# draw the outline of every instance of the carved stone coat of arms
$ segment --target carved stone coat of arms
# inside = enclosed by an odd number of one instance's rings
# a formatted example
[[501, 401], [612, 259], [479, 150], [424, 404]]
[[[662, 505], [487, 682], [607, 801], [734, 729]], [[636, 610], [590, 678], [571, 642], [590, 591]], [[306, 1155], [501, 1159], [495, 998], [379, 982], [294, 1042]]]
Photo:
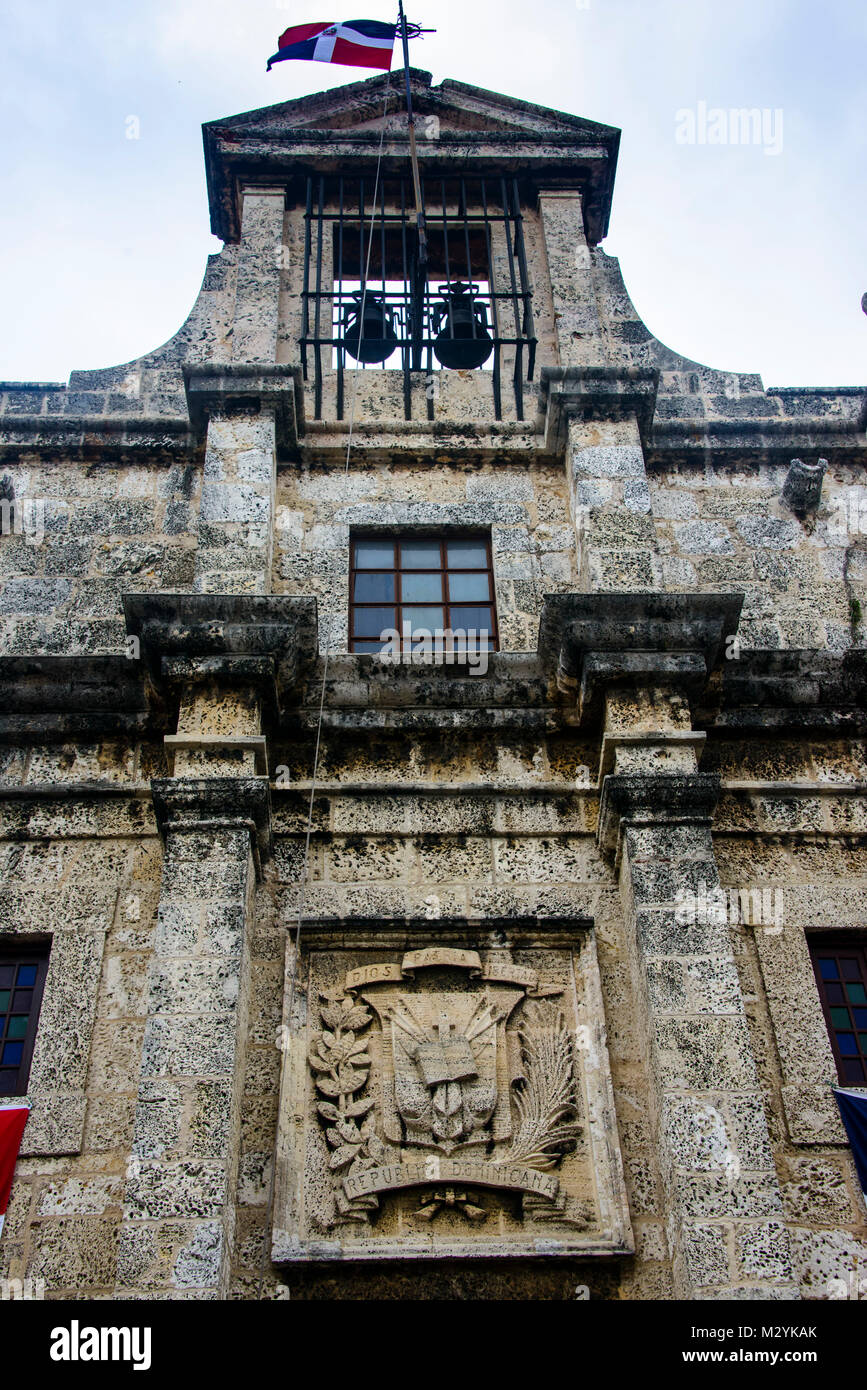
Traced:
[[309, 1259], [542, 1253], [549, 1236], [555, 1243], [547, 1253], [611, 1253], [631, 1248], [601, 1018], [590, 1018], [599, 987], [589, 932], [571, 943], [524, 949], [431, 943], [378, 952], [367, 934], [363, 950], [318, 950], [325, 934], [319, 927], [305, 955], [306, 972], [296, 1016], [289, 1025], [281, 1095], [281, 1128], [273, 1255], [277, 1263]]

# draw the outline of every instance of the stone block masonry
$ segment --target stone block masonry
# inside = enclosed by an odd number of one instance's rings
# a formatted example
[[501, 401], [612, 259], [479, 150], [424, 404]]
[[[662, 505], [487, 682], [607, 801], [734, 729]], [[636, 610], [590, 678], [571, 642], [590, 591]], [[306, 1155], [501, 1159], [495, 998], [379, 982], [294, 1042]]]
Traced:
[[140, 1082], [124, 1202], [124, 1219], [118, 1251], [118, 1285], [122, 1296], [160, 1291], [202, 1297], [223, 1297], [229, 1282], [234, 1221], [230, 1196], [236, 1180], [244, 1040], [249, 988], [249, 948], [247, 928], [254, 875], [249, 832], [242, 826], [214, 831], [176, 827], [167, 829], [157, 927], [148, 981]]
[[[305, 307], [317, 300], [328, 337], [334, 280], [362, 251], [382, 138], [386, 270], [402, 274], [399, 172], [406, 171], [399, 83], [381, 131], [385, 76], [212, 123], [204, 131], [212, 230], [223, 240], [187, 322], [166, 345], [130, 364], [72, 374], [68, 384], [0, 382], [0, 947], [51, 946], [28, 1089], [32, 1109], [0, 1251], [0, 1275], [44, 1280], [47, 1296], [85, 1299], [466, 1298], [701, 1300], [831, 1299], [867, 1261], [866, 1212], [833, 1102], [834, 1046], [813, 974], [811, 948], [837, 937], [863, 951], [867, 765], [865, 390], [767, 389], [753, 372], [721, 372], [678, 356], [649, 333], [606, 253], [618, 130], [411, 71], [418, 120], [437, 119], [423, 162], [452, 207], [471, 183], [470, 273], [495, 291], [527, 277], [528, 299], [490, 299], [506, 338], [525, 313], [523, 353], [503, 349], [498, 411], [493, 371], [346, 369], [341, 417], [331, 347], [301, 349]], [[499, 645], [481, 678], [457, 669], [393, 668], [347, 651], [351, 542], [358, 533], [401, 539], [483, 536], [490, 546]], [[684, 896], [709, 897], [720, 884], [734, 902], [752, 890], [783, 895], [773, 928], [680, 915]], [[468, 249], [431, 236], [434, 294]], [[795, 460], [823, 480], [804, 507], [785, 484]], [[528, 1096], [557, 1115], [533, 1134]], [[306, 880], [298, 978], [292, 976], [302, 880]], [[516, 200], [508, 239], [502, 202]]]

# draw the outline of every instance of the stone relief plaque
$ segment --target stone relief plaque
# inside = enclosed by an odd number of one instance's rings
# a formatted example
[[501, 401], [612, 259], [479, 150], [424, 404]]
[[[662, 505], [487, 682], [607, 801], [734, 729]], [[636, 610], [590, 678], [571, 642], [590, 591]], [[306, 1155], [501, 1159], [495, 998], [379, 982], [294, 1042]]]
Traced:
[[272, 1252], [275, 1263], [336, 1259], [628, 1254], [632, 1246], [608, 1067], [594, 940], [590, 928], [547, 920], [504, 937], [486, 924], [382, 924], [315, 924], [303, 936], [294, 991], [288, 964], [287, 997]]

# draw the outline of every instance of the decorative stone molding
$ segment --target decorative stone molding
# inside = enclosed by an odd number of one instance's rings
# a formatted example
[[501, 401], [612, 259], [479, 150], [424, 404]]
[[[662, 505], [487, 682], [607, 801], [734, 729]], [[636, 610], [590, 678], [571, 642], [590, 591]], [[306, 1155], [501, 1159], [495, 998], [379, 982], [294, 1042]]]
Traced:
[[292, 448], [303, 431], [303, 400], [299, 367], [291, 364], [242, 363], [198, 363], [185, 365], [183, 372], [192, 433], [199, 442], [204, 438], [209, 415], [214, 412], [253, 411], [274, 410], [277, 448], [281, 451]]
[[157, 461], [167, 464], [188, 459], [194, 453], [195, 441], [187, 418], [179, 416], [125, 416], [121, 414], [77, 414], [71, 412], [65, 419], [53, 413], [19, 414], [4, 419], [0, 428], [0, 457], [18, 461], [22, 450], [48, 455], [90, 460], [103, 454], [123, 463], [140, 459], [143, 453], [150, 462]]
[[71, 656], [43, 655], [1, 657], [0, 665], [0, 734], [7, 736], [87, 735], [126, 732], [141, 732], [159, 721], [159, 701], [152, 700], [150, 706], [145, 694], [141, 662], [118, 655], [82, 655]]
[[723, 656], [727, 640], [735, 635], [744, 597], [738, 594], [626, 593], [564, 594], [546, 595], [539, 630], [539, 655], [545, 669], [560, 690], [576, 697], [581, 723], [597, 718], [605, 689], [621, 683], [675, 687], [694, 697], [701, 693]]
[[163, 741], [169, 763], [169, 771], [175, 775], [175, 753], [194, 751], [218, 756], [225, 753], [252, 754], [257, 774], [266, 776], [268, 772], [267, 741], [264, 735], [214, 736], [203, 735], [199, 736], [183, 734], [166, 734]]
[[[383, 140], [380, 129], [388, 73], [374, 78], [265, 109], [204, 124], [203, 131], [212, 231], [225, 241], [236, 242], [240, 235], [243, 185], [283, 187], [302, 168], [372, 170], [379, 159], [384, 173], [404, 173], [409, 155], [404, 94], [394, 82], [388, 104], [392, 115]], [[456, 166], [471, 174], [478, 170], [540, 177], [547, 188], [557, 184], [582, 190], [588, 240], [596, 244], [607, 232], [620, 136], [618, 129], [447, 79], [433, 87], [431, 73], [410, 67], [409, 76], [416, 119], [433, 114], [442, 122], [436, 141], [427, 141], [423, 160], [429, 176], [454, 173]]]
[[717, 725], [728, 728], [776, 728], [799, 729], [826, 728], [861, 730], [867, 721], [867, 650], [852, 649], [841, 652], [791, 648], [787, 649], [741, 650], [737, 661], [727, 663], [723, 676]]
[[545, 451], [554, 454], [562, 453], [566, 445], [568, 420], [577, 417], [592, 420], [598, 416], [608, 421], [619, 416], [632, 415], [636, 417], [642, 438], [648, 434], [653, 420], [660, 374], [656, 368], [616, 367], [573, 367], [563, 368], [541, 367], [537, 410], [545, 440]]
[[617, 750], [622, 749], [650, 747], [672, 757], [691, 752], [698, 763], [704, 748], [707, 736], [704, 731], [664, 730], [651, 733], [607, 733], [603, 735], [600, 763], [600, 780], [613, 771], [615, 766]]
[[39, 1024], [26, 1096], [19, 1098], [30, 1102], [32, 1109], [20, 1150], [22, 1157], [78, 1154], [82, 1148], [87, 1102], [86, 1084], [94, 1030], [106, 934], [106, 929], [74, 931], [62, 929], [52, 932], [48, 970], [40, 1009]]
[[302, 933], [297, 986], [292, 987], [294, 961], [288, 960], [272, 1258], [277, 1265], [327, 1261], [561, 1256], [569, 1258], [632, 1253], [633, 1243], [624, 1188], [606, 1047], [594, 937], [587, 924], [565, 919], [469, 920], [445, 917], [436, 921], [335, 919], [309, 923]]
[[164, 841], [168, 832], [215, 831], [221, 829], [245, 829], [249, 831], [257, 876], [261, 878], [261, 863], [270, 857], [272, 851], [270, 791], [268, 777], [217, 777], [212, 778], [154, 779], [151, 785], [158, 827]]
[[836, 1067], [805, 933], [798, 925], [784, 925], [781, 930], [756, 927], [754, 934], [760, 968], [782, 1073], [781, 1102], [791, 1142], [797, 1145], [845, 1145], [847, 1141], [832, 1088], [836, 1081]]
[[671, 824], [699, 824], [710, 825], [720, 790], [720, 777], [715, 774], [693, 773], [606, 775], [602, 782], [597, 841], [603, 851], [613, 853], [619, 863], [624, 828], [628, 826]]
[[316, 655], [316, 602], [314, 598], [262, 595], [178, 594], [139, 594], [122, 596], [128, 631], [141, 642], [141, 656], [158, 691], [213, 679], [234, 683], [244, 683], [261, 689], [272, 716], [278, 715], [283, 705], [292, 700], [300, 676]]

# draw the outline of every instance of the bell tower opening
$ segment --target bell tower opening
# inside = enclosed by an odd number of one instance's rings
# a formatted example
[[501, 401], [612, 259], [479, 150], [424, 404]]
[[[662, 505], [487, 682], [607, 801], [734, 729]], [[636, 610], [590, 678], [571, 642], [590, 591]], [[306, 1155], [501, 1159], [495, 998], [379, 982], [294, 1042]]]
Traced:
[[[344, 418], [346, 368], [399, 370], [403, 376], [404, 418], [412, 418], [411, 372], [431, 376], [439, 370], [482, 370], [489, 376], [497, 420], [503, 417], [503, 382], [511, 378], [516, 417], [523, 420], [523, 384], [534, 377], [536, 347], [531, 288], [525, 251], [520, 192], [516, 178], [426, 179], [422, 185], [427, 238], [427, 264], [419, 256], [419, 238], [411, 184], [403, 178], [363, 179], [342, 176], [306, 180], [301, 356], [305, 381], [312, 370], [315, 384], [315, 417], [322, 418], [322, 371], [327, 364], [337, 375], [337, 419]], [[433, 420], [433, 391], [426, 393], [428, 418]]]

